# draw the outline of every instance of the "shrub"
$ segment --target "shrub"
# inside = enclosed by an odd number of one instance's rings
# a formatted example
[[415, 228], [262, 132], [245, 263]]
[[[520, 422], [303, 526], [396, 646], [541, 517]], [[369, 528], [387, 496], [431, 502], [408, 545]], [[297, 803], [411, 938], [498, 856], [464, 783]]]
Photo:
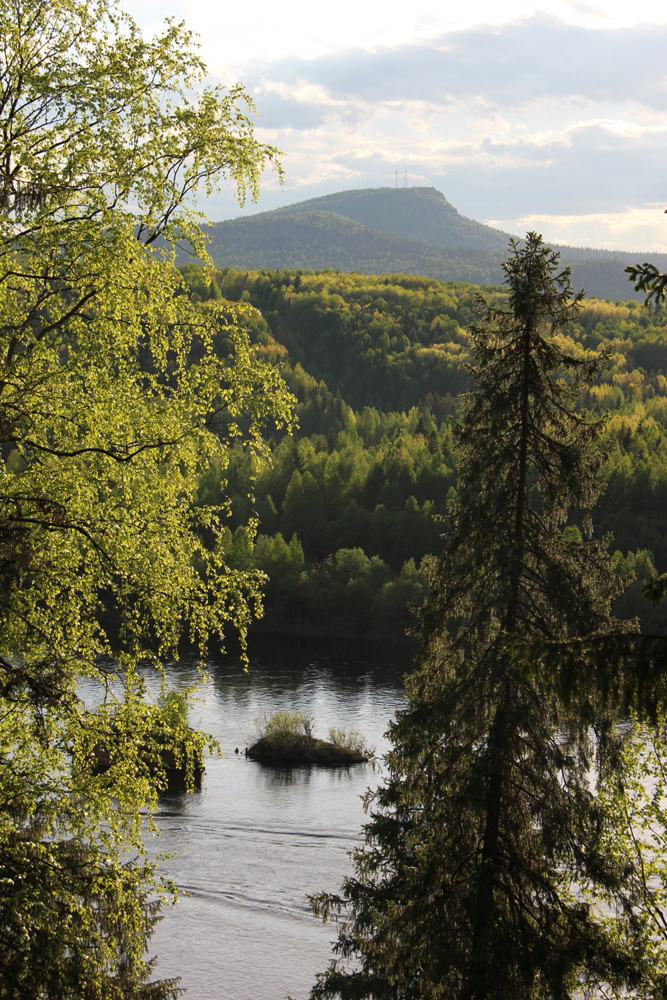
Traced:
[[356, 751], [372, 758], [374, 754], [374, 749], [369, 747], [363, 735], [357, 731], [346, 732], [344, 729], [332, 726], [329, 730], [329, 738], [330, 742], [337, 746]]
[[285, 743], [312, 737], [313, 723], [313, 718], [301, 713], [282, 710], [275, 713], [269, 717], [265, 717], [259, 721], [258, 730], [258, 738], [264, 738], [269, 740], [273, 743]]

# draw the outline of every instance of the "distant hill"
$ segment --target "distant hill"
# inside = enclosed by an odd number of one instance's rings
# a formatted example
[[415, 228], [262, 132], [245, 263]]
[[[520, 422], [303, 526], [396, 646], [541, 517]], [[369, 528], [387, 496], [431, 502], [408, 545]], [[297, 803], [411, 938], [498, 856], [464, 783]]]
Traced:
[[462, 216], [436, 188], [416, 188], [387, 188], [352, 190], [308, 200], [277, 211], [282, 214], [301, 213], [305, 211], [322, 211], [333, 212], [377, 231], [399, 237], [423, 241], [440, 248], [473, 248], [490, 252], [505, 251], [511, 235]]
[[[413, 187], [351, 190], [304, 201], [277, 210], [212, 224], [208, 228], [211, 255], [217, 265], [251, 270], [270, 269], [334, 270], [351, 273], [420, 275], [441, 280], [493, 284], [502, 282], [501, 262], [506, 258], [509, 234], [464, 217], [434, 188]], [[574, 287], [583, 287], [591, 297], [627, 300], [635, 296], [624, 272], [624, 266], [648, 259], [662, 270], [667, 270], [667, 254], [640, 254], [560, 246], [563, 263], [572, 265]]]
[[391, 235], [331, 211], [315, 210], [280, 210], [213, 225], [208, 231], [211, 238], [210, 253], [217, 265], [249, 270], [272, 269], [334, 270], [348, 273], [375, 274], [405, 274], [476, 283], [496, 283], [501, 280], [500, 262], [504, 252], [490, 253], [486, 250], [473, 247], [452, 248], [447, 250], [421, 239]]

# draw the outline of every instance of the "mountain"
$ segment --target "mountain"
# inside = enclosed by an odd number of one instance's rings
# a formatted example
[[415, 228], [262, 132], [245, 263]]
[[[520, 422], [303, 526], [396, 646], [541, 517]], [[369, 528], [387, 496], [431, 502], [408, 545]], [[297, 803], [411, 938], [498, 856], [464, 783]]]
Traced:
[[[434, 188], [413, 187], [351, 190], [304, 201], [283, 208], [243, 218], [208, 225], [211, 255], [217, 266], [254, 270], [266, 269], [331, 270], [369, 274], [398, 274], [417, 275], [449, 281], [497, 284], [503, 280], [501, 262], [506, 258], [509, 234], [464, 217]], [[624, 272], [625, 266], [648, 258], [662, 270], [667, 270], [667, 254], [640, 254], [559, 246], [563, 263], [572, 266], [574, 287], [585, 287], [588, 296], [626, 300], [635, 296]]]
[[211, 238], [210, 253], [217, 265], [250, 270], [271, 269], [333, 270], [366, 274], [405, 274], [476, 283], [495, 283], [501, 280], [499, 262], [504, 255], [499, 251], [493, 256], [487, 250], [468, 247], [446, 250], [421, 239], [396, 236], [377, 230], [334, 212], [321, 210], [291, 211], [281, 210], [213, 225], [207, 232]]
[[399, 237], [423, 241], [438, 247], [453, 248], [465, 247], [493, 252], [506, 250], [510, 235], [462, 216], [436, 188], [379, 188], [346, 191], [305, 201], [277, 211], [283, 214], [302, 213], [306, 211], [328, 211], [355, 221], [373, 230]]

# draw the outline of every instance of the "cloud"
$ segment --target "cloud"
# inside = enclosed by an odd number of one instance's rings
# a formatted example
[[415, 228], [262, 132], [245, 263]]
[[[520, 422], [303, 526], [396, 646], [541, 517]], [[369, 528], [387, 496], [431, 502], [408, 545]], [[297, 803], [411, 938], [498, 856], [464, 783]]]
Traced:
[[267, 91], [263, 93], [260, 91], [253, 95], [261, 110], [261, 116], [258, 123], [262, 129], [285, 129], [308, 130], [314, 129], [322, 125], [328, 119], [327, 106], [319, 101], [305, 101], [283, 96], [279, 93]]
[[290, 157], [288, 176], [297, 168], [311, 176], [323, 180], [336, 167], [355, 187], [394, 185], [397, 169], [402, 183], [407, 170], [409, 184], [438, 187], [463, 213], [475, 218], [522, 215], [538, 212], [609, 212], [630, 204], [639, 205], [667, 198], [664, 167], [667, 162], [667, 126], [639, 128], [624, 122], [605, 121], [581, 122], [556, 130], [522, 133], [511, 127], [500, 137], [481, 130], [476, 136], [449, 129], [446, 115], [433, 117], [432, 128], [420, 134], [397, 122], [370, 120], [359, 133], [348, 134], [330, 125], [308, 136], [303, 136]]
[[338, 123], [348, 127], [356, 128], [374, 112], [360, 101], [335, 99], [327, 94], [321, 86], [307, 83], [292, 86], [268, 81], [253, 89], [253, 97], [260, 110], [259, 126], [264, 129], [285, 129], [307, 131]]
[[621, 247], [631, 253], [643, 254], [649, 247], [652, 252], [667, 253], [667, 224], [662, 203], [642, 209], [630, 209], [621, 212], [605, 213], [588, 213], [577, 215], [551, 215], [546, 213], [530, 215], [509, 219], [483, 219], [487, 224], [503, 230], [522, 234], [529, 231], [548, 233], [548, 242], [606, 249], [617, 249]]
[[[664, 70], [667, 25], [601, 30], [568, 24], [541, 13], [516, 23], [450, 31], [430, 40], [383, 47], [341, 50], [314, 60], [292, 57], [255, 65], [247, 82], [255, 94], [258, 110], [258, 137], [286, 151], [286, 185], [280, 192], [269, 178], [258, 209], [263, 210], [343, 189], [393, 185], [407, 180], [410, 185], [435, 186], [465, 215], [480, 220], [498, 220], [505, 230], [521, 232], [527, 219], [545, 219], [545, 237], [573, 243], [591, 243], [583, 231], [590, 225], [597, 245], [659, 245], [667, 219], [630, 215], [651, 203], [667, 203], [667, 74]], [[227, 196], [210, 204], [209, 216], [221, 218], [239, 214]]]
[[446, 194], [464, 211], [474, 201], [476, 218], [545, 213], [610, 212], [631, 204], [640, 205], [667, 197], [664, 178], [667, 159], [667, 127], [631, 137], [620, 134], [607, 124], [584, 124], [572, 127], [557, 140], [539, 143], [527, 137], [501, 143], [490, 138], [483, 141], [477, 155], [471, 151], [462, 165], [445, 165], [437, 174]]
[[312, 82], [337, 99], [353, 99], [376, 103], [411, 100], [424, 100], [441, 107], [463, 100], [479, 99], [492, 108], [517, 108], [547, 97], [616, 103], [633, 101], [657, 110], [664, 109], [667, 98], [667, 78], [664, 71], [664, 54], [667, 48], [667, 25], [645, 26], [602, 31], [564, 23], [543, 13], [518, 23], [495, 27], [479, 27], [443, 34], [425, 44], [415, 43], [376, 49], [348, 49], [313, 60], [286, 58], [266, 65], [266, 78], [293, 85]]

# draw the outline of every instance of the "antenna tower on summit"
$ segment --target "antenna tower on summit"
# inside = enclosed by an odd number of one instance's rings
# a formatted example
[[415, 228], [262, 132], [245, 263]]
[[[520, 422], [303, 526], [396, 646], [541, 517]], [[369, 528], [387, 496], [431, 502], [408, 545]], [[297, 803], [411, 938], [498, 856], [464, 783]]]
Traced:
[[408, 186], [408, 179], [407, 168], [405, 168], [404, 175], [404, 187], [407, 188]]

